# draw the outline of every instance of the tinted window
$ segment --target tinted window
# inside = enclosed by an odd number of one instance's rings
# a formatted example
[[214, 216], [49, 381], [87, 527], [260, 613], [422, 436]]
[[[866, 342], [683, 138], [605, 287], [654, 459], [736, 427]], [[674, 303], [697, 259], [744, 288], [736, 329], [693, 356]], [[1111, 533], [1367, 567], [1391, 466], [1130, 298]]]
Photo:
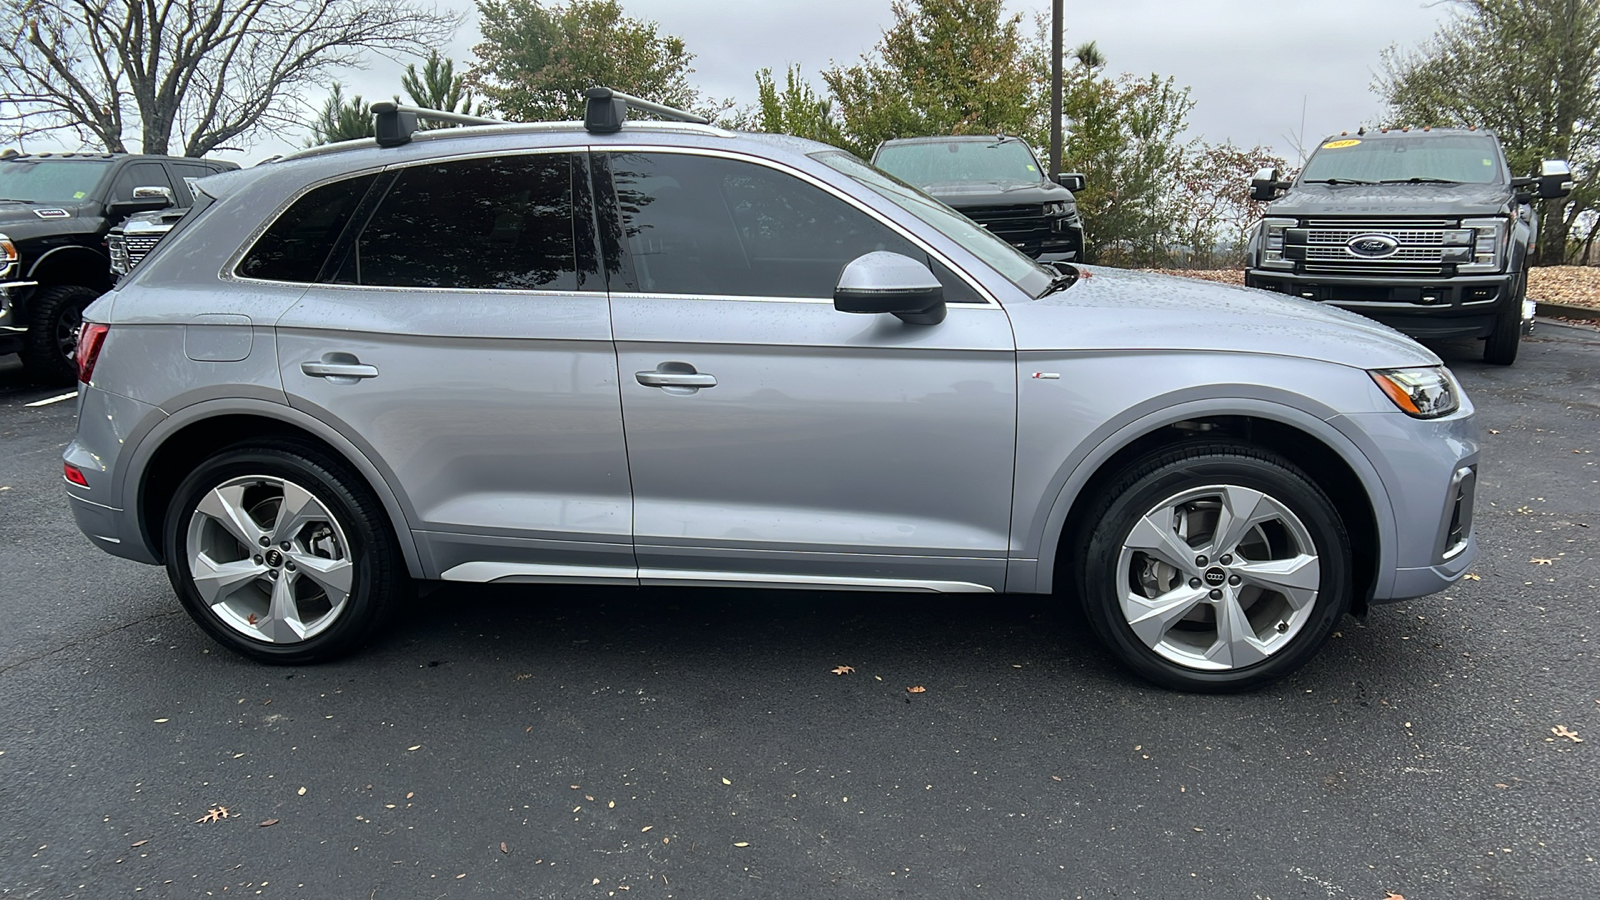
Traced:
[[296, 282], [314, 282], [332, 246], [342, 232], [352, 213], [375, 179], [374, 174], [323, 185], [307, 193], [276, 220], [258, 241], [236, 270], [240, 276], [270, 280]]
[[135, 187], [159, 187], [172, 188], [171, 181], [164, 166], [157, 162], [141, 162], [127, 165], [118, 176], [114, 200], [132, 200]]
[[639, 291], [707, 295], [831, 298], [844, 265], [863, 254], [886, 249], [930, 264], [952, 303], [978, 301], [971, 288], [900, 235], [844, 201], [793, 176], [760, 165], [696, 154], [613, 154], [611, 168], [623, 230], [623, 245], [630, 256]]
[[[208, 176], [220, 170], [213, 167], [197, 163], [177, 162], [170, 164], [181, 182], [182, 186], [179, 192], [179, 204], [187, 205], [191, 203], [196, 195], [193, 185], [194, 181]], [[187, 193], [187, 200], [183, 195]]]
[[361, 234], [338, 280], [368, 285], [489, 289], [575, 290], [577, 286], [572, 208], [573, 163], [570, 154], [538, 154], [458, 161], [410, 167], [402, 170]]
[[1372, 138], [1338, 138], [1323, 144], [1312, 156], [1301, 175], [1303, 183], [1339, 179], [1362, 181], [1405, 181], [1413, 179], [1489, 184], [1501, 183], [1502, 169], [1495, 141], [1484, 135], [1419, 134], [1407, 136], [1384, 136]]

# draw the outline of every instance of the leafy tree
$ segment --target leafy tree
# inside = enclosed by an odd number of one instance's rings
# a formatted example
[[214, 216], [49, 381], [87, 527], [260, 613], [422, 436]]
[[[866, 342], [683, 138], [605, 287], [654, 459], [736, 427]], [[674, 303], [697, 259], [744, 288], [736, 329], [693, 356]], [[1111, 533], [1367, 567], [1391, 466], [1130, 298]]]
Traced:
[[365, 103], [359, 94], [347, 100], [343, 94], [341, 85], [337, 82], [332, 85], [331, 93], [311, 126], [311, 134], [305, 146], [310, 147], [331, 143], [373, 137], [376, 133], [374, 116], [370, 104]]
[[1187, 265], [1197, 267], [1237, 266], [1242, 263], [1243, 251], [1251, 231], [1262, 216], [1264, 205], [1250, 198], [1248, 179], [1261, 168], [1287, 169], [1287, 162], [1259, 145], [1248, 149], [1239, 148], [1230, 141], [1218, 145], [1202, 144], [1185, 154], [1176, 172], [1173, 202], [1178, 212], [1176, 243], [1186, 247]]
[[[1595, 176], [1600, 167], [1600, 41], [1600, 0], [1451, 0], [1455, 12], [1433, 37], [1415, 49], [1388, 48], [1374, 88], [1388, 103], [1387, 119], [1396, 124], [1448, 126], [1478, 125], [1493, 128], [1505, 146], [1515, 175], [1527, 174], [1544, 158], [1569, 159], [1579, 177], [1577, 188], [1567, 202], [1544, 203], [1540, 263], [1560, 263], [1578, 248], [1569, 246], [1569, 236], [1581, 219], [1595, 219], [1589, 212], [1600, 198]], [[1592, 242], [1596, 232], [1591, 228], [1586, 242]]]
[[15, 126], [19, 137], [65, 129], [114, 153], [127, 150], [127, 131], [136, 123], [144, 152], [165, 154], [177, 140], [185, 155], [196, 156], [262, 129], [297, 125], [298, 95], [305, 87], [322, 81], [329, 72], [359, 65], [367, 51], [423, 53], [450, 35], [460, 19], [414, 0], [21, 0], [0, 26], [0, 91], [11, 111], [0, 115], [0, 121]]
[[763, 69], [757, 73], [758, 101], [754, 114], [748, 121], [736, 123], [762, 132], [788, 134], [839, 146], [845, 145], [841, 130], [832, 117], [831, 101], [819, 95], [802, 76], [798, 64], [786, 70], [786, 83], [781, 91], [776, 84], [771, 69]]
[[[481, 102], [474, 104], [474, 98], [466, 83], [466, 76], [455, 74], [453, 61], [432, 52], [419, 73], [415, 63], [409, 63], [401, 81], [402, 86], [414, 105], [424, 108], [467, 115], [484, 116], [488, 114], [488, 106]], [[448, 127], [448, 123], [424, 122], [420, 125], [425, 128]]]
[[934, 134], [992, 133], [1025, 134], [1037, 129], [1045, 113], [1045, 58], [1022, 33], [1020, 13], [1005, 17], [1003, 0], [896, 0], [892, 7], [895, 20], [875, 48], [856, 65], [825, 70], [823, 76], [840, 120], [843, 145], [867, 157], [880, 141], [894, 138]]
[[583, 91], [595, 86], [605, 86], [673, 107], [690, 108], [699, 98], [687, 79], [692, 58], [681, 37], [658, 34], [658, 24], [626, 17], [616, 0], [570, 0], [565, 4], [543, 5], [536, 0], [477, 0], [483, 41], [473, 49], [479, 61], [468, 75], [468, 83], [482, 92], [502, 116], [529, 121], [581, 119], [584, 111]]

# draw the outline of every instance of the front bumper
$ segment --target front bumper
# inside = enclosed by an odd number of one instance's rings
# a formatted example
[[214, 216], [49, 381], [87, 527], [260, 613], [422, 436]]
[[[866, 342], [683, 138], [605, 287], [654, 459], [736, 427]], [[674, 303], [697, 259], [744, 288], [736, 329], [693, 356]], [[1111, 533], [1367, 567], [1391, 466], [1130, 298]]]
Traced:
[[1323, 302], [1367, 316], [1415, 338], [1487, 337], [1493, 330], [1501, 303], [1516, 302], [1518, 276], [1511, 274], [1441, 277], [1431, 280], [1293, 273], [1266, 269], [1246, 269], [1245, 285], [1317, 302]]
[[26, 340], [27, 325], [26, 318], [26, 299], [38, 282], [26, 281], [0, 282], [0, 355], [17, 352], [23, 348]]

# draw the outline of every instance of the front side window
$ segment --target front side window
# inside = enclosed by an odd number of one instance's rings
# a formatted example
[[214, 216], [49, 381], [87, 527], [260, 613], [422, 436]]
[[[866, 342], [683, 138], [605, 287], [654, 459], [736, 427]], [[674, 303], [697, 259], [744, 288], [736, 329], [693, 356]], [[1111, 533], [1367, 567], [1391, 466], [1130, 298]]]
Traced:
[[616, 153], [609, 160], [622, 228], [621, 251], [629, 256], [638, 290], [653, 293], [725, 296], [831, 299], [843, 267], [861, 255], [880, 250], [896, 252], [928, 264], [944, 287], [948, 302], [982, 302], [966, 283], [899, 234], [857, 208], [803, 180], [762, 165], [719, 157], [672, 153]]
[[309, 283], [315, 281], [332, 247], [377, 176], [368, 175], [327, 184], [310, 191], [300, 198], [271, 225], [236, 268], [236, 274], [244, 277], [276, 281]]
[[450, 161], [403, 168], [362, 231], [336, 280], [363, 285], [505, 290], [574, 290], [578, 288], [573, 209], [574, 162], [571, 154], [555, 153]]

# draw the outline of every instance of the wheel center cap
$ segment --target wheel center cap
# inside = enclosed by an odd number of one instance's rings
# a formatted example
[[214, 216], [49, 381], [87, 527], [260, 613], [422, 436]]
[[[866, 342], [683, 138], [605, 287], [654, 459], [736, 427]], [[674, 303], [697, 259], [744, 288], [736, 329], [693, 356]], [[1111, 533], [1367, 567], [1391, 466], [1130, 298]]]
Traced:
[[[274, 548], [267, 551], [265, 555], [265, 560], [269, 566], [276, 568], [282, 565], [284, 561], [284, 555], [278, 550]], [[1207, 576], [1209, 580], [1209, 572]]]
[[1213, 567], [1204, 571], [1203, 578], [1205, 584], [1211, 587], [1221, 587], [1227, 580], [1227, 576], [1225, 570], [1220, 567]]

